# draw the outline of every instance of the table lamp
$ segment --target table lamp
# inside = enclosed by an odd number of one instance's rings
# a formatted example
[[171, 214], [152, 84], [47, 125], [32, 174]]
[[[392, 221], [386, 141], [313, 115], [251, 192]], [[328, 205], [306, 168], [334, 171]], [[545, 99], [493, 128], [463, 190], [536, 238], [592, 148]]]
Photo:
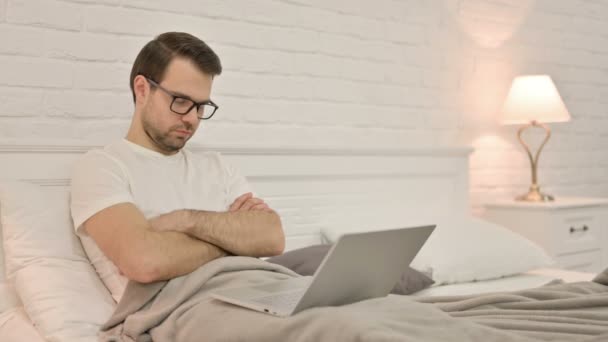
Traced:
[[[530, 75], [526, 76], [519, 76], [514, 79], [502, 110], [502, 118], [501, 123], [506, 125], [513, 124], [518, 124], [522, 125], [518, 132], [518, 138], [528, 155], [531, 166], [532, 183], [528, 193], [517, 197], [516, 200], [538, 202], [555, 200], [553, 196], [542, 193], [537, 181], [537, 170], [540, 153], [551, 136], [551, 129], [544, 123], [559, 122], [565, 122], [570, 120], [570, 116], [551, 78], [547, 75]], [[531, 152], [529, 147], [522, 138], [523, 131], [530, 127], [540, 127], [545, 130], [546, 136], [534, 156]]]

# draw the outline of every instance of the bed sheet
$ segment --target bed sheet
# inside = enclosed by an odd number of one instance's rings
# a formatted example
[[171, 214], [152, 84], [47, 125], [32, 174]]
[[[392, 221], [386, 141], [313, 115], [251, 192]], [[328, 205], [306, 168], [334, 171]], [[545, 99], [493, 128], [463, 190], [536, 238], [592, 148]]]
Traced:
[[[576, 272], [558, 269], [539, 269], [514, 276], [477, 282], [436, 286], [417, 292], [411, 296], [430, 296], [463, 295], [501, 291], [513, 291], [541, 286], [560, 280], [567, 282], [589, 281], [596, 275], [589, 273]], [[19, 341], [44, 342], [44, 340], [38, 333], [25, 312], [12, 285], [0, 282], [0, 341], [5, 342]]]
[[544, 268], [525, 272], [528, 274], [544, 275], [557, 278], [562, 280], [567, 283], [586, 281], [592, 281], [596, 274], [594, 273], [581, 272], [562, 269], [552, 268]]
[[462, 283], [434, 286], [412, 294], [412, 296], [444, 296], [477, 294], [494, 292], [513, 291], [528, 289], [537, 287], [561, 281], [569, 283], [584, 281], [591, 281], [596, 274], [564, 270], [560, 269], [543, 268], [503, 278], [473, 282]]
[[608, 270], [603, 283], [585, 282], [560, 284], [510, 293], [475, 295], [471, 298], [459, 296], [437, 297], [413, 297], [393, 295], [387, 297], [367, 300], [336, 308], [326, 307], [306, 310], [296, 315], [279, 319], [212, 299], [212, 294], [226, 289], [288, 278], [286, 269], [272, 268], [271, 264], [244, 257], [228, 257], [215, 260], [185, 276], [151, 284], [129, 282], [122, 299], [112, 317], [102, 328], [102, 336], [107, 339], [125, 335], [136, 340], [173, 340], [177, 341], [212, 340], [277, 340], [300, 341], [323, 340], [333, 341], [342, 340], [389, 341], [405, 340], [430, 341], [505, 341], [514, 342], [548, 340], [574, 341], [608, 341], [608, 285]]

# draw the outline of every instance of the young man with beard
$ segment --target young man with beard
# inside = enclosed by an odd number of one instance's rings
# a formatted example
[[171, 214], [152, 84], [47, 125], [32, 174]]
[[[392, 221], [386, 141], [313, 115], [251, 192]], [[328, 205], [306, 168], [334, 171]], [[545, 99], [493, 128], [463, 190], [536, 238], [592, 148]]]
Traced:
[[125, 138], [98, 149], [87, 152], [77, 163], [73, 171], [71, 190], [71, 212], [76, 231], [91, 261], [115, 300], [119, 301], [129, 279], [144, 283], [169, 279], [189, 273], [209, 261], [227, 255], [238, 255], [259, 257], [281, 254], [284, 248], [284, 236], [280, 218], [263, 200], [253, 196], [246, 179], [214, 152], [193, 154], [184, 145], [194, 135], [202, 121], [216, 115], [218, 107], [211, 99], [212, 82], [222, 69], [219, 58], [203, 41], [187, 33], [169, 32], [160, 35], [143, 47], [133, 65], [130, 81], [135, 107], [131, 125]]

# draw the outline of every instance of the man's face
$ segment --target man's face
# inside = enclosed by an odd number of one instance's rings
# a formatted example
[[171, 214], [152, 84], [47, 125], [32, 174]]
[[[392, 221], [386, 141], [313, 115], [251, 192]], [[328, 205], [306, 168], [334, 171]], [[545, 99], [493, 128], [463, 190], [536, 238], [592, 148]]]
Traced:
[[[197, 116], [196, 107], [183, 116], [172, 112], [170, 108], [173, 97], [152, 85], [150, 95], [142, 110], [142, 124], [144, 132], [161, 151], [172, 154], [180, 150], [193, 135], [199, 126], [200, 120]], [[168, 65], [164, 79], [158, 83], [166, 89], [176, 95], [188, 98], [198, 103], [209, 100], [212, 83], [212, 77], [203, 73], [189, 60], [181, 58], [174, 58]]]

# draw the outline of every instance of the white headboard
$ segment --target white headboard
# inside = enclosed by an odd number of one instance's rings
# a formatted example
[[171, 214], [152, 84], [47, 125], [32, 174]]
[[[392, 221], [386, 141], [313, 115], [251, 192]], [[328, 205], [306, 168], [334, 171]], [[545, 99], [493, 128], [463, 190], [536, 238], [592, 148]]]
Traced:
[[[320, 228], [340, 225], [359, 226], [393, 227], [444, 213], [469, 213], [468, 186], [468, 155], [472, 151], [469, 147], [378, 150], [260, 148], [220, 147], [210, 148], [220, 152], [246, 175], [258, 195], [263, 198], [281, 215], [287, 238], [287, 250], [321, 242]], [[19, 179], [47, 186], [68, 187], [71, 166], [75, 159], [94, 146], [44, 146], [0, 145], [0, 178]], [[205, 150], [200, 147], [189, 147], [195, 152]]]

